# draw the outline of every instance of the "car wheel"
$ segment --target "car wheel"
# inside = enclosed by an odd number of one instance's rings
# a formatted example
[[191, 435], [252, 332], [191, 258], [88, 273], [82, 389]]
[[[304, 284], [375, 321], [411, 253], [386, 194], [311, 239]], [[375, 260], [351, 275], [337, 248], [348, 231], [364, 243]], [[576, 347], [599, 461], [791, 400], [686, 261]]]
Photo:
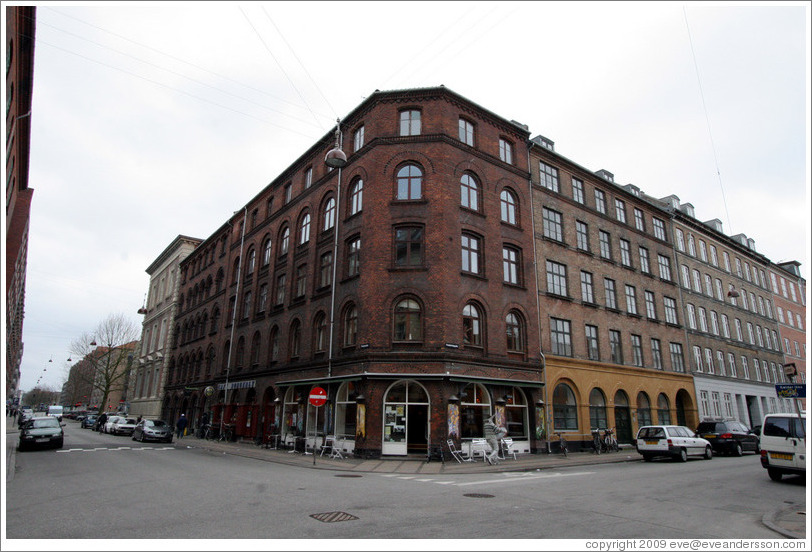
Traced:
[[776, 481], [781, 481], [783, 474], [781, 471], [775, 468], [768, 468], [768, 474], [771, 480]]
[[741, 457], [743, 453], [742, 448], [740, 443], [736, 443], [734, 451], [734, 455], [738, 457]]
[[646, 462], [650, 462], [654, 459], [653, 458], [651, 455], [647, 454], [643, 454], [643, 460]]
[[64, 445], [64, 441], [62, 440], [60, 440], [55, 447], [57, 449], [62, 449]]
[[27, 447], [26, 446], [23, 442], [20, 442], [18, 446], [18, 450], [21, 451], [25, 451]]
[[760, 445], [761, 444], [757, 443], [755, 449], [755, 453], [756, 455], [760, 455], [761, 449], [760, 450]]
[[713, 458], [713, 454], [712, 449], [710, 446], [706, 446], [704, 457], [706, 460], [710, 460]]
[[679, 452], [677, 457], [675, 457], [675, 460], [677, 460], [681, 462], [687, 462], [687, 453], [686, 449], [682, 448]]

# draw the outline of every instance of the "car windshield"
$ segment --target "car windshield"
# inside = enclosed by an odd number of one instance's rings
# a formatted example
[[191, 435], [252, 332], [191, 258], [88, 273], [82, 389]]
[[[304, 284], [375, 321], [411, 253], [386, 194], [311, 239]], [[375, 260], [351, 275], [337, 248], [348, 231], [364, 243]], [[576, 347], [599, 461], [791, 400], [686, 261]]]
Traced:
[[660, 439], [665, 437], [664, 430], [660, 427], [643, 427], [640, 431], [638, 438], [645, 439]]
[[722, 432], [726, 431], [725, 423], [719, 422], [704, 422], [700, 423], [696, 431], [700, 433], [709, 432], [707, 433], [716, 432]]
[[136, 424], [136, 420], [131, 418], [129, 419], [127, 419], [120, 423], [124, 423], [134, 425]]
[[58, 421], [52, 417], [48, 419], [36, 419], [29, 421], [27, 427], [32, 428], [47, 428], [60, 427]]
[[167, 423], [161, 420], [156, 420], [154, 421], [147, 421], [145, 425], [154, 427], [159, 428], [163, 428], [167, 427]]

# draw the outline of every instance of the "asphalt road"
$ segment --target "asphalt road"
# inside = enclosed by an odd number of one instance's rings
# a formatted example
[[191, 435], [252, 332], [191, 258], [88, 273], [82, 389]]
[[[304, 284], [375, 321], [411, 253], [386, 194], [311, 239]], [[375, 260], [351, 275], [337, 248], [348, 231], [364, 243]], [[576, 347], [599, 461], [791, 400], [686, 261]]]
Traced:
[[10, 539], [520, 539], [736, 538], [765, 539], [782, 538], [761, 523], [762, 515], [790, 503], [804, 504], [806, 489], [803, 479], [786, 477], [783, 483], [770, 482], [755, 455], [690, 460], [685, 464], [666, 461], [622, 463], [516, 473], [490, 473], [428, 476], [315, 470], [188, 448], [182, 440], [171, 445], [135, 443], [128, 437], [97, 434], [68, 421], [64, 449], [16, 453], [14, 477], [7, 482], [6, 538]]

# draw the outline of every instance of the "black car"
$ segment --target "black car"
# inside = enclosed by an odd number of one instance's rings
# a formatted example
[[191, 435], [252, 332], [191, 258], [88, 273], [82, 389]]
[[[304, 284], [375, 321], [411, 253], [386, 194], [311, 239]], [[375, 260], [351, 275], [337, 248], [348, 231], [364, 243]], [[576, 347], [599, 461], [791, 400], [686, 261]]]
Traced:
[[97, 416], [93, 414], [88, 414], [81, 422], [81, 428], [94, 428], [95, 424], [97, 420]]
[[759, 436], [740, 422], [733, 420], [708, 420], [700, 423], [696, 431], [697, 435], [711, 442], [714, 452], [730, 454], [740, 457], [745, 450], [760, 454]]
[[42, 447], [51, 447], [59, 449], [63, 447], [64, 437], [62, 426], [56, 417], [49, 416], [43, 417], [35, 417], [27, 419], [23, 424], [20, 433], [19, 450], [22, 451], [29, 448]]

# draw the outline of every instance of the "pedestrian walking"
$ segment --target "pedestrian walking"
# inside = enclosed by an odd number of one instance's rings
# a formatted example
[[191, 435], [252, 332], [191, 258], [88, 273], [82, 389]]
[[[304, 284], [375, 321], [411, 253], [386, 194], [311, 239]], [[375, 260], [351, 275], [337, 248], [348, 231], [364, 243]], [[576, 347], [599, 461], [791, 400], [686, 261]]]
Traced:
[[176, 421], [177, 436], [179, 439], [184, 436], [185, 430], [188, 424], [188, 420], [186, 419], [185, 414], [181, 414], [181, 415], [177, 422]]

